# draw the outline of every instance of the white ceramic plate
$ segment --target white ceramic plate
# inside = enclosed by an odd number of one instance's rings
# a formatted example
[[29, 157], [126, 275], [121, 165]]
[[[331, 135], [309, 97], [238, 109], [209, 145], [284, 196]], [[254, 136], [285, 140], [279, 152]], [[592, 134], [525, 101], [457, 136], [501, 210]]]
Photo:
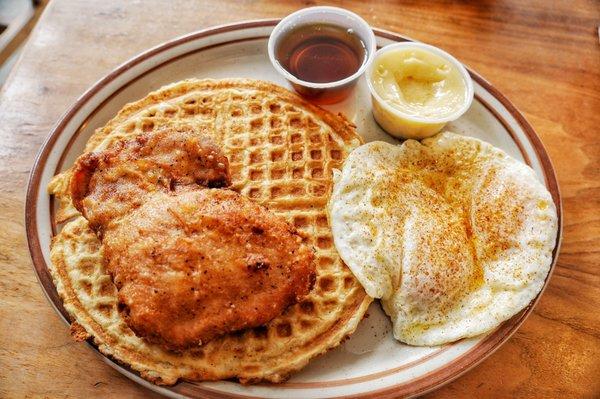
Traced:
[[[89, 89], [60, 120], [38, 154], [29, 183], [26, 212], [26, 222], [29, 245], [36, 273], [50, 301], [66, 321], [67, 315], [56, 292], [47, 268], [50, 240], [56, 229], [51, 220], [54, 205], [45, 188], [52, 176], [70, 166], [83, 149], [85, 143], [95, 129], [105, 124], [124, 104], [143, 97], [149, 92], [169, 83], [190, 77], [203, 78], [242, 77], [269, 80], [286, 87], [286, 81], [272, 68], [267, 55], [267, 39], [277, 20], [260, 20], [222, 26], [194, 33], [160, 45], [125, 63]], [[440, 347], [410, 347], [394, 340], [390, 331], [391, 324], [376, 302], [370, 307], [369, 314], [349, 340], [338, 348], [314, 360], [284, 384], [244, 386], [234, 382], [181, 383], [172, 387], [158, 387], [143, 380], [137, 374], [105, 357], [106, 362], [130, 378], [156, 391], [172, 397], [224, 397], [312, 398], [349, 396], [390, 397], [418, 395], [445, 384], [477, 364], [501, 345], [518, 327], [532, 310], [537, 299], [529, 307], [487, 335]], [[504, 150], [514, 157], [530, 165], [549, 189], [557, 206], [560, 228], [562, 228], [560, 195], [555, 175], [547, 154], [535, 132], [510, 102], [481, 77], [471, 71], [475, 84], [475, 100], [470, 110], [447, 128], [455, 132], [480, 138]], [[368, 90], [363, 77], [351, 99], [329, 108], [343, 113], [357, 125], [358, 131], [366, 141], [379, 140], [396, 142], [378, 127], [372, 118]], [[375, 29], [379, 46], [406, 39], [400, 35]], [[555, 262], [560, 240], [560, 233], [554, 255]]]

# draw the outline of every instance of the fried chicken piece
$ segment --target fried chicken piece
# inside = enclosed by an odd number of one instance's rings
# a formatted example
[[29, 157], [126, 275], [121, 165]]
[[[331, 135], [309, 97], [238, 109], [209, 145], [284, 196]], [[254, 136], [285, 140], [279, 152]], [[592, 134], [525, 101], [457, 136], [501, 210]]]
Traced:
[[190, 129], [165, 129], [159, 131], [140, 135], [131, 140], [118, 142], [105, 151], [84, 154], [75, 163], [71, 185], [71, 194], [74, 205], [88, 220], [92, 228], [101, 234], [111, 223], [142, 204], [148, 194], [158, 191], [166, 193], [183, 186], [194, 187], [203, 186], [215, 188], [230, 186], [229, 161], [207, 136], [202, 136]]
[[106, 267], [118, 289], [119, 307], [127, 323], [136, 334], [152, 342], [177, 350], [199, 345], [220, 335], [265, 324], [309, 292], [315, 280], [314, 256], [312, 250], [301, 243], [301, 238], [290, 224], [265, 208], [230, 190], [209, 188], [229, 186], [230, 180], [227, 159], [213, 143], [190, 130], [164, 130], [140, 135], [132, 140], [120, 142], [105, 151], [82, 156], [76, 163], [71, 184], [73, 202], [102, 240]]
[[310, 291], [315, 279], [312, 250], [301, 243], [301, 239], [285, 220], [245, 197], [228, 190], [207, 189], [183, 191], [172, 195], [161, 193], [150, 197], [146, 203], [121, 220], [118, 226], [104, 233], [104, 252], [108, 262], [107, 266], [119, 291], [119, 300], [128, 324], [136, 334], [172, 349], [180, 349], [198, 345], [222, 334], [264, 324], [280, 314], [290, 305], [296, 302]]

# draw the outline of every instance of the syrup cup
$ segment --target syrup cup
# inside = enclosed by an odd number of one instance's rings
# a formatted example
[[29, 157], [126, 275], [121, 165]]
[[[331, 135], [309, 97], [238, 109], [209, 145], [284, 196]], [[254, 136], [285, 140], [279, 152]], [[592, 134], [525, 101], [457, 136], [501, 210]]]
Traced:
[[[365, 71], [371, 62], [376, 51], [376, 41], [375, 36], [369, 24], [356, 14], [341, 8], [326, 6], [320, 6], [302, 9], [287, 16], [276, 25], [270, 36], [268, 44], [268, 54], [273, 67], [286, 79], [299, 94], [313, 102], [320, 104], [331, 104], [339, 102], [349, 96], [360, 77]], [[285, 69], [277, 59], [276, 54], [280, 39], [284, 37], [291, 30], [299, 26], [311, 24], [330, 24], [346, 29], [352, 29], [365, 45], [366, 53], [366, 58], [358, 70], [353, 74], [341, 80], [324, 83], [318, 83], [301, 80]]]

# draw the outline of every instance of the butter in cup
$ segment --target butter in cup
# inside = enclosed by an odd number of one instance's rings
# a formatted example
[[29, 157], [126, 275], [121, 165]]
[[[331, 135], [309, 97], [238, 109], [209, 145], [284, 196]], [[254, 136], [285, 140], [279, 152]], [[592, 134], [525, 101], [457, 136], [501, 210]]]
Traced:
[[467, 111], [472, 104], [474, 92], [471, 77], [462, 64], [449, 54], [435, 47], [420, 43], [404, 42], [386, 46], [378, 51], [366, 73], [367, 82], [372, 96], [372, 109], [375, 120], [390, 135], [405, 139], [421, 139], [435, 135], [449, 122], [457, 119]]

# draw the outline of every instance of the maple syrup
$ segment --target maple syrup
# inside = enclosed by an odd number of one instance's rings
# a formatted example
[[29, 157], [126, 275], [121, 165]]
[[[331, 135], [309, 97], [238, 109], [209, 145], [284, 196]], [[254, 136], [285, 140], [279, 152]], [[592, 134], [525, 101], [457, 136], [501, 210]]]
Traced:
[[303, 25], [293, 29], [279, 40], [276, 55], [281, 65], [289, 72], [301, 80], [314, 83], [327, 83], [341, 80], [355, 74], [365, 61], [367, 52], [364, 43], [352, 30], [329, 24], [313, 24], [311, 25]]
[[[349, 77], [356, 73], [366, 61], [368, 53], [365, 44], [353, 30], [330, 24], [309, 24], [295, 27], [281, 37], [276, 44], [275, 53], [276, 59], [282, 67], [297, 78], [305, 82], [316, 83], [330, 83], [339, 81]], [[295, 89], [301, 94], [319, 103], [331, 103], [339, 101], [347, 96], [353, 87], [353, 83], [334, 89], [317, 89], [302, 86], [292, 83]]]

